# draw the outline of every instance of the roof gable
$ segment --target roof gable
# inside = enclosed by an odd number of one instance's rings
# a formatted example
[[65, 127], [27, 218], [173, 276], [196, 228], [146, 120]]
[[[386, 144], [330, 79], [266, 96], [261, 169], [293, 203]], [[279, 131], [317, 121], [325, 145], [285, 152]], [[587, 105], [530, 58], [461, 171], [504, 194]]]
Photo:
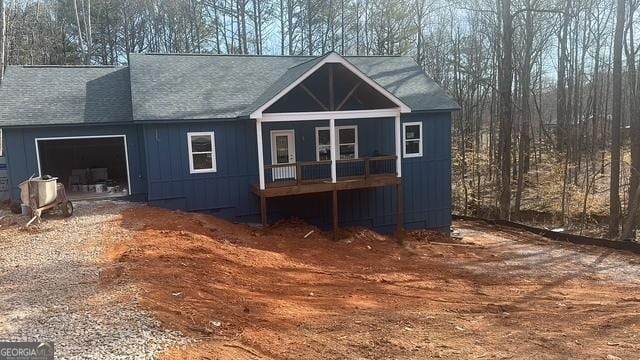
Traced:
[[[397, 105], [401, 112], [409, 112], [412, 110], [401, 100], [371, 79], [350, 63], [343, 57], [334, 52], [330, 53], [289, 69], [278, 81], [278, 86], [268, 89], [253, 106], [259, 105], [255, 109], [250, 107], [248, 110], [251, 118], [257, 118], [261, 117], [263, 112], [276, 102], [317, 71], [326, 64], [333, 63], [341, 64], [359, 78], [384, 96], [389, 100]], [[259, 103], [264, 99], [264, 103]]]
[[398, 109], [399, 105], [370, 85], [341, 64], [337, 63], [325, 63], [313, 73], [274, 102], [263, 110], [263, 114], [271, 113], [300, 112], [348, 111], [382, 109]]

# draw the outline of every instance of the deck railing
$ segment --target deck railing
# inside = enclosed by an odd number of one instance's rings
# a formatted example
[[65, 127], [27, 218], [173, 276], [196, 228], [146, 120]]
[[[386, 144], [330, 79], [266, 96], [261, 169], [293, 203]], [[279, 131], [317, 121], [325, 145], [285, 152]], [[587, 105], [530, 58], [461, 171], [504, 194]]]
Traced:
[[[300, 162], [289, 164], [269, 165], [265, 165], [265, 182], [267, 186], [278, 186], [297, 185], [331, 181], [331, 160], [324, 161]], [[336, 161], [336, 174], [337, 180], [362, 180], [377, 176], [392, 176], [396, 175], [396, 156], [378, 156], [376, 157], [366, 157], [362, 158]]]

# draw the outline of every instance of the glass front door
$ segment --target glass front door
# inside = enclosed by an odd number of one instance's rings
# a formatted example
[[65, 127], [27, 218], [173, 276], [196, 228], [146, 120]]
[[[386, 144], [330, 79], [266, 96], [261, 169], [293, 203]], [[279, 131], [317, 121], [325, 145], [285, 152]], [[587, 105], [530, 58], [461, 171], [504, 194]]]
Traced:
[[[272, 169], [272, 173], [273, 181], [279, 180], [294, 179], [296, 178], [295, 155], [295, 138], [293, 130], [284, 130], [280, 131], [271, 131], [272, 165], [279, 165]], [[290, 166], [282, 166], [280, 165], [293, 164]]]

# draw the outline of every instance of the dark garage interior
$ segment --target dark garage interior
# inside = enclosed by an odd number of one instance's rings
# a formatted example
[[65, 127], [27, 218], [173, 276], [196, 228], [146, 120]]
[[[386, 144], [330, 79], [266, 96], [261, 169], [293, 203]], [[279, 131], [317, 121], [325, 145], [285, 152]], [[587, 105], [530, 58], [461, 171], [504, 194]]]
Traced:
[[119, 196], [126, 196], [128, 192], [128, 181], [127, 162], [125, 148], [125, 141], [123, 137], [107, 137], [103, 138], [62, 139], [46, 140], [38, 140], [39, 157], [42, 175], [50, 175], [58, 178], [58, 181], [64, 184], [70, 196], [77, 199], [82, 198], [93, 198]]

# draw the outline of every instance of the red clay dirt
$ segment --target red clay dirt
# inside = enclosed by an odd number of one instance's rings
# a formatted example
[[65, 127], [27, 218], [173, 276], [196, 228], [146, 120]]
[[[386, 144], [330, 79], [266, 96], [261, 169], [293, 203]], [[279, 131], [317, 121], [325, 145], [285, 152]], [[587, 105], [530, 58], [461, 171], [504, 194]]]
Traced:
[[165, 354], [165, 359], [293, 358], [487, 358], [637, 358], [640, 348], [640, 256], [606, 249], [554, 243], [532, 235], [468, 222], [455, 224], [464, 240], [452, 243], [447, 237], [427, 232], [414, 233], [404, 244], [361, 228], [344, 232], [340, 241], [331, 241], [329, 235], [299, 221], [280, 223], [264, 231], [201, 214], [188, 214], [152, 208], [134, 208], [123, 212], [120, 226], [114, 226], [112, 235], [127, 239], [108, 250], [107, 256], [114, 264], [102, 273], [105, 286], [118, 282], [135, 283], [140, 290], [137, 296], [142, 307], [152, 312], [166, 327], [202, 340], [184, 349], [174, 349]]

